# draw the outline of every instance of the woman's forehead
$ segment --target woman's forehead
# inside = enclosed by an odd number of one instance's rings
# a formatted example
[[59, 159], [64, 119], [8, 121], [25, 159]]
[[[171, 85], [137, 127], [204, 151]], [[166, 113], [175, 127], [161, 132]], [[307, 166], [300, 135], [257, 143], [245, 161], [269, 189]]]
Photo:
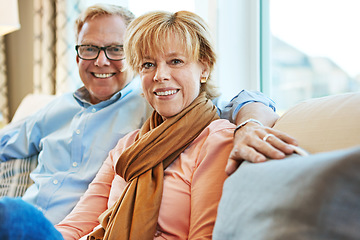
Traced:
[[173, 35], [168, 35], [167, 37], [156, 40], [149, 42], [149, 47], [145, 49], [144, 54], [144, 56], [150, 56], [162, 54], [168, 55], [166, 54], [176, 54], [174, 53], [186, 55], [189, 51], [188, 46], [185, 41], [181, 38], [183, 37], [177, 37], [176, 35], [172, 34]]

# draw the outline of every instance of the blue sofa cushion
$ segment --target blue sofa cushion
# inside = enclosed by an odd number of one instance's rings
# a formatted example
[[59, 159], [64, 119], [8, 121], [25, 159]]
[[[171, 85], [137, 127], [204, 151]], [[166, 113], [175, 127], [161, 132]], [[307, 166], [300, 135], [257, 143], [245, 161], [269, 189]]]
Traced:
[[14, 198], [4, 197], [0, 199], [0, 239], [5, 240], [49, 240], [63, 240], [61, 233], [57, 231], [50, 221], [45, 218], [42, 212], [37, 209], [33, 206], [27, 203], [20, 198]]

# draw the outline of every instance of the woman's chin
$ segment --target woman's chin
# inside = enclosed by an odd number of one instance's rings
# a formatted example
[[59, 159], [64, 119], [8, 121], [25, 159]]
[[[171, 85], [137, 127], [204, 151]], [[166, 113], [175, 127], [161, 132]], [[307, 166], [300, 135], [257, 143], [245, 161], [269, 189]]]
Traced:
[[159, 110], [161, 111], [156, 111], [164, 118], [162, 119], [166, 119], [172, 117], [176, 115], [180, 112], [182, 111], [175, 111], [173, 110], [169, 111]]

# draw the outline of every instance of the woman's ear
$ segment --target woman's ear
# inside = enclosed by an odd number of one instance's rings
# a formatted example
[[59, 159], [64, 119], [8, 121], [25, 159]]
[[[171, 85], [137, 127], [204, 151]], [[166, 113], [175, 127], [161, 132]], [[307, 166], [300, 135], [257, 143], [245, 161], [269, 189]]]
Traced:
[[202, 63], [201, 62], [202, 66], [201, 81], [200, 79], [201, 83], [205, 83], [207, 80], [210, 74], [210, 69], [208, 64], [206, 63]]

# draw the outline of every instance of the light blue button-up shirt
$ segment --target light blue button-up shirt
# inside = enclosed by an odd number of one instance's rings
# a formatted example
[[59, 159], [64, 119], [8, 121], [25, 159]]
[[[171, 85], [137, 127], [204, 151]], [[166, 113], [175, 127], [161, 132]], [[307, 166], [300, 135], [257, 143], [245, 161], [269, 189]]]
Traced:
[[[106, 158], [109, 152], [121, 137], [133, 130], [140, 128], [152, 111], [145, 99], [141, 96], [140, 83], [139, 79], [135, 79], [122, 90], [107, 100], [94, 105], [88, 103], [88, 92], [83, 87], [73, 94], [69, 93], [57, 98], [40, 111], [24, 120], [21, 124], [17, 123], [11, 124], [0, 131], [0, 160], [4, 161], [16, 158], [23, 158], [38, 154], [38, 166], [31, 174], [34, 184], [28, 189], [23, 197], [25, 201], [29, 202], [41, 209], [46, 217], [54, 224], [60, 222], [71, 211], [85, 191]], [[273, 102], [260, 93], [242, 91], [227, 108], [222, 109], [220, 113], [229, 118], [244, 104], [255, 101], [259, 101], [273, 108]]]

